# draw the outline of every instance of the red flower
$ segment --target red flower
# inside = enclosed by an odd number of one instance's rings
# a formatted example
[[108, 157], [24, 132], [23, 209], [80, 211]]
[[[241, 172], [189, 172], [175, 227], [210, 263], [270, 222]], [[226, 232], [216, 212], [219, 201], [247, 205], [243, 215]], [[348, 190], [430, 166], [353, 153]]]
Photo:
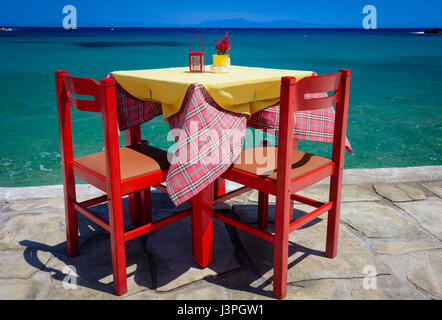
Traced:
[[228, 37], [228, 33], [226, 30], [226, 33], [225, 38], [220, 40], [219, 43], [216, 39], [215, 41], [216, 45], [215, 48], [217, 51], [219, 55], [223, 55], [227, 54], [230, 50], [231, 46], [230, 45], [230, 38]]

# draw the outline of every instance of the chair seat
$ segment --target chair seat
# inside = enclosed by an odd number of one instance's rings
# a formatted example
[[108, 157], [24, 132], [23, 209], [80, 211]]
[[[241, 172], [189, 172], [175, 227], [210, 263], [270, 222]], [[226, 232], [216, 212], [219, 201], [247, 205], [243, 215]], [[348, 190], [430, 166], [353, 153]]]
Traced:
[[[234, 164], [233, 168], [249, 173], [274, 180], [277, 178], [277, 159], [278, 147], [256, 147], [242, 151], [241, 155]], [[291, 178], [292, 180], [331, 163], [333, 161], [324, 157], [304, 152], [297, 150], [293, 150], [292, 157], [292, 167]]]
[[[167, 158], [167, 152], [163, 150], [144, 144], [138, 144], [138, 145], [127, 147], [123, 147], [119, 149], [120, 156], [121, 180], [128, 179], [162, 170], [167, 170], [170, 165]], [[99, 152], [74, 159], [74, 162], [104, 177], [107, 177], [105, 159], [105, 152]]]

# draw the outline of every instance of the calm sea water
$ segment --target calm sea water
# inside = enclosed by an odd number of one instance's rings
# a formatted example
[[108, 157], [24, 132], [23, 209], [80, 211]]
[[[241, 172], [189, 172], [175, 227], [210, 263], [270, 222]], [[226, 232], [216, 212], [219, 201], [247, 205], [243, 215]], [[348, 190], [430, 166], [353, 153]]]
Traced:
[[[346, 155], [346, 168], [364, 168], [442, 165], [442, 36], [414, 34], [412, 30], [388, 30], [370, 32], [359, 30], [230, 30], [232, 47], [231, 56], [232, 64], [240, 65], [303, 70], [313, 70], [321, 74], [336, 72], [340, 68], [351, 68], [353, 73], [348, 129], [348, 135], [356, 156]], [[196, 33], [204, 37], [208, 64], [214, 51], [214, 40], [224, 37], [225, 30], [154, 29], [144, 30], [88, 30], [66, 31], [20, 29], [13, 32], [0, 32], [0, 187], [57, 184], [63, 183], [61, 178], [58, 124], [53, 75], [55, 69], [66, 69], [70, 74], [101, 79], [111, 71], [186, 66], [188, 59], [188, 38]], [[95, 115], [73, 112], [74, 148], [77, 157], [103, 148], [100, 118]], [[169, 126], [159, 117], [143, 127], [143, 134], [153, 145], [167, 148], [172, 144], [165, 139]], [[326, 155], [331, 149], [329, 143], [301, 142], [301, 149]]]

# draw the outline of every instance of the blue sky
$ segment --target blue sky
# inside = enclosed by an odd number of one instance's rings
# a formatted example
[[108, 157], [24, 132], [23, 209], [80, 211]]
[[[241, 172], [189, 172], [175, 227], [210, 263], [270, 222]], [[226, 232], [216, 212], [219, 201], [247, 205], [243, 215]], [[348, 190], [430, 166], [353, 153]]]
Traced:
[[63, 18], [62, 8], [66, 5], [74, 5], [77, 9], [77, 27], [123, 26], [136, 27], [161, 26], [169, 24], [181, 25], [194, 24], [209, 20], [232, 19], [244, 19], [261, 22], [280, 20], [297, 20], [308, 23], [316, 23], [324, 27], [340, 25], [348, 27], [361, 27], [363, 15], [362, 8], [366, 5], [371, 4], [376, 6], [378, 15], [378, 27], [442, 27], [442, 0], [405, 0], [401, 1], [385, 0], [301, 0], [297, 1], [275, 0], [262, 1], [250, 0], [234, 0], [208, 1], [202, 2], [198, 0], [143, 0], [41, 0], [0, 0], [0, 26], [50, 26], [61, 27]]

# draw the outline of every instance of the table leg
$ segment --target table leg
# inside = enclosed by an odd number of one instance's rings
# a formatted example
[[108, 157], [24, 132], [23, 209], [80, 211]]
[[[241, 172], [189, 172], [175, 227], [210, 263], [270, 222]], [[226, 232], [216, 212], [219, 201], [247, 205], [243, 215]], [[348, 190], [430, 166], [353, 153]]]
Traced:
[[192, 225], [192, 235], [194, 259], [196, 263], [203, 267], [208, 266], [213, 260], [213, 247], [214, 243], [213, 236], [213, 207], [214, 185], [213, 183], [192, 198], [192, 215], [191, 219]]

